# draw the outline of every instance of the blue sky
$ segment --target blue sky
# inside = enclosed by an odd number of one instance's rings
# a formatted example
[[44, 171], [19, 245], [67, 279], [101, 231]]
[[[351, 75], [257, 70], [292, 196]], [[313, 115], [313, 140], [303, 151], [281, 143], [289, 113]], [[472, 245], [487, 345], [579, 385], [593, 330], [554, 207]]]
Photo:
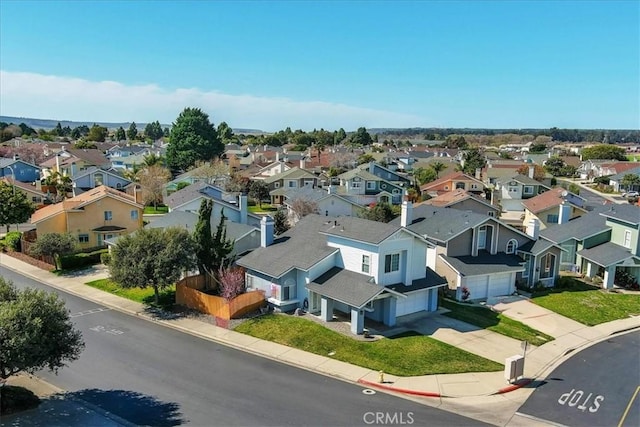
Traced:
[[214, 124], [224, 120], [233, 127], [274, 131], [289, 126], [306, 130], [369, 127], [592, 128], [640, 128], [640, 1], [500, 1], [326, 2], [102, 1], [28, 1], [0, 0], [0, 114], [66, 120], [101, 121], [172, 122], [185, 106], [197, 106], [209, 113]]

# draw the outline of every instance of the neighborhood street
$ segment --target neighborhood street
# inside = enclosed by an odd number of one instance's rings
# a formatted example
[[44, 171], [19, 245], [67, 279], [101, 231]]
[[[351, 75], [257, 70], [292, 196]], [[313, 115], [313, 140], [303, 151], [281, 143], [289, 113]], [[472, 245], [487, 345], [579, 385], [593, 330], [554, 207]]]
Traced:
[[558, 424], [570, 426], [616, 426], [623, 427], [640, 425], [640, 365], [638, 361], [638, 348], [640, 348], [640, 332], [617, 335], [577, 353], [554, 370], [518, 411], [519, 414]]
[[[86, 401], [137, 425], [170, 426], [189, 424], [194, 426], [221, 425], [265, 426], [272, 425], [369, 425], [382, 415], [387, 424], [444, 425], [483, 425], [477, 421], [383, 393], [365, 394], [363, 388], [233, 349], [118, 312], [62, 292], [58, 292], [64, 299], [76, 325], [83, 333], [86, 347], [80, 359], [55, 375], [44, 371], [39, 376], [56, 386], [69, 391], [72, 396]], [[22, 288], [27, 286], [52, 290], [47, 286], [0, 266], [0, 274]]]

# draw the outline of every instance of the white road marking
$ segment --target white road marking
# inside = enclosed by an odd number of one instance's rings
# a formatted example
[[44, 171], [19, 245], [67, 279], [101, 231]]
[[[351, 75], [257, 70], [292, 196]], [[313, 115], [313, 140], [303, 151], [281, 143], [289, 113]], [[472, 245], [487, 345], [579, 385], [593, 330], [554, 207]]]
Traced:
[[102, 312], [111, 310], [110, 308], [106, 308], [102, 307], [104, 308], [98, 308], [79, 312], [70, 314], [69, 316], [70, 318], [79, 317]]

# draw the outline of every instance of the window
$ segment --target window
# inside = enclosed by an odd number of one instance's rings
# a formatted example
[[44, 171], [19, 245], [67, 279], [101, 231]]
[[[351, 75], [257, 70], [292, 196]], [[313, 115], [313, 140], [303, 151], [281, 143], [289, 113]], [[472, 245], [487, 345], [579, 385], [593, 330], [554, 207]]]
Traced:
[[369, 190], [375, 190], [376, 188], [376, 182], [374, 181], [367, 181], [366, 184], [366, 189]]
[[394, 195], [402, 193], [401, 192], [401, 190], [396, 188], [395, 187], [392, 191], [392, 192]]
[[138, 210], [131, 210], [130, 212], [130, 216], [132, 220], [137, 220], [139, 216]]
[[112, 211], [104, 211], [104, 220], [107, 221], [112, 220]]
[[514, 254], [516, 251], [518, 247], [518, 242], [514, 239], [512, 239], [507, 242], [507, 243], [505, 252], [508, 254]]
[[102, 173], [98, 173], [94, 175], [95, 186], [98, 186], [103, 185], [104, 181], [104, 177]]
[[559, 218], [558, 214], [548, 214], [547, 217], [547, 223], [550, 224], [554, 224], [558, 223]]
[[510, 187], [512, 186], [508, 187], [508, 192], [513, 193], [518, 192], [518, 187]]
[[525, 269], [522, 273], [522, 278], [528, 278], [529, 276], [529, 272], [531, 264], [531, 256], [528, 254], [527, 254], [525, 255], [524, 256], [525, 261], [524, 268]]
[[489, 211], [488, 210], [487, 215], [491, 217], [495, 217], [495, 212], [493, 211]]
[[471, 184], [471, 189], [474, 190], [478, 188], [476, 184]]
[[478, 241], [477, 239], [478, 245], [478, 249], [485, 249], [486, 245], [486, 231], [487, 233], [486, 227], [482, 227], [478, 229]]
[[117, 184], [116, 182], [116, 189], [120, 189], [122, 188], [122, 184], [118, 182]]
[[89, 243], [89, 235], [87, 234], [80, 234], [79, 236], [78, 234], [78, 239], [79, 243]]
[[631, 231], [629, 230], [625, 230], [624, 235], [623, 247], [630, 248], [631, 246]]
[[281, 301], [286, 301], [291, 300], [296, 298], [296, 287], [294, 283], [290, 285], [272, 285], [272, 298]]
[[276, 182], [275, 181], [274, 186], [276, 189], [279, 188], [280, 188], [280, 182]]
[[369, 255], [362, 255], [362, 272], [365, 273], [369, 273], [370, 271], [370, 259]]
[[37, 203], [41, 203], [41, 197], [37, 196], [33, 196], [32, 198], [32, 202]]
[[534, 193], [534, 188], [535, 187], [526, 185], [525, 187], [524, 185], [523, 193], [527, 195], [530, 195]]
[[353, 181], [352, 184], [352, 188], [361, 188], [361, 182]]
[[465, 187], [465, 183], [463, 182], [459, 182], [455, 184], [455, 189], [463, 189], [464, 191]]
[[395, 254], [389, 254], [385, 256], [385, 273], [387, 273], [394, 272], [399, 270], [399, 254], [397, 253]]
[[549, 278], [553, 276], [555, 260], [555, 256], [552, 254], [548, 254], [543, 257], [541, 264], [542, 264], [542, 270], [540, 275], [540, 279]]
[[288, 187], [291, 188], [296, 188], [297, 186], [297, 182], [292, 180], [288, 181]]

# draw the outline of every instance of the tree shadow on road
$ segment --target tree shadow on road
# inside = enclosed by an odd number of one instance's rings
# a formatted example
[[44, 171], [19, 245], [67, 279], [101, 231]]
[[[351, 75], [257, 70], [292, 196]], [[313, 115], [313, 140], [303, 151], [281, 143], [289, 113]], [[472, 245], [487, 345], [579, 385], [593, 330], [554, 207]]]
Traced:
[[124, 390], [112, 390], [87, 389], [74, 392], [65, 393], [65, 397], [77, 399], [86, 402], [136, 425], [150, 425], [158, 427], [170, 427], [182, 425], [188, 421], [183, 419], [179, 404], [174, 402], [164, 402], [159, 400], [152, 396], [143, 394], [137, 392]]

